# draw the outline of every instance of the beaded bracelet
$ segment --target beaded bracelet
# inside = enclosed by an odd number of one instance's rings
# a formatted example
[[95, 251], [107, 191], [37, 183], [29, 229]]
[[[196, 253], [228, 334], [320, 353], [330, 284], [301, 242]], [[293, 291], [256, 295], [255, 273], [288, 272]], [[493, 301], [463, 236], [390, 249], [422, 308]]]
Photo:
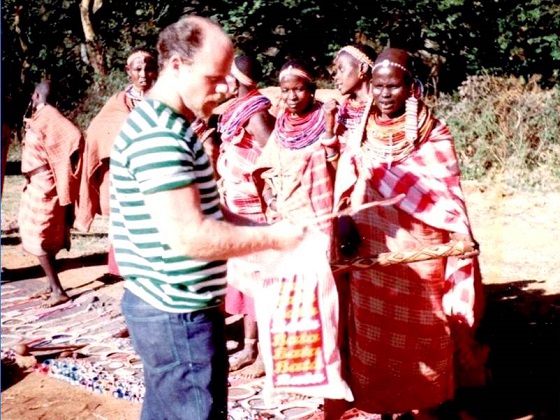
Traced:
[[339, 158], [340, 154], [338, 151], [331, 155], [327, 156], [326, 157], [327, 162], [331, 162], [335, 161]]
[[330, 138], [324, 138], [322, 134], [319, 138], [320, 143], [325, 146], [330, 147], [335, 145], [338, 141], [338, 139], [336, 135], [334, 135]]

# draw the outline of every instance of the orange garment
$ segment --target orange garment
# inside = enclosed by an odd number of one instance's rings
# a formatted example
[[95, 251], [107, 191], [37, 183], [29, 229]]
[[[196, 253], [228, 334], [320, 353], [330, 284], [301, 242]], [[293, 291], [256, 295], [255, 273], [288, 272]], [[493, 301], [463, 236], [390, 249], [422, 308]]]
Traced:
[[62, 248], [69, 248], [69, 234], [70, 224], [67, 220], [67, 206], [75, 202], [78, 196], [81, 167], [81, 151], [83, 144], [83, 136], [78, 128], [55, 108], [48, 104], [41, 108], [27, 121], [26, 135], [23, 143], [21, 168], [27, 179], [21, 198], [19, 217], [20, 234], [24, 250], [34, 255], [56, 254]]
[[109, 215], [109, 159], [114, 141], [133, 106], [130, 98], [123, 91], [112, 96], [92, 120], [86, 131], [84, 158], [84, 167], [80, 187], [80, 197], [77, 205], [75, 227], [80, 230], [85, 231], [89, 230], [96, 214]]
[[276, 198], [276, 212], [263, 203], [265, 213], [270, 224], [281, 218], [290, 218], [299, 220], [307, 224], [315, 226], [331, 238], [332, 232], [332, 220], [324, 220], [317, 224], [313, 220], [333, 212], [333, 182], [328, 170], [324, 147], [317, 141], [303, 149], [288, 149], [278, 144], [275, 133], [273, 133], [257, 162], [254, 173], [257, 187], [262, 193], [265, 184], [270, 186]]

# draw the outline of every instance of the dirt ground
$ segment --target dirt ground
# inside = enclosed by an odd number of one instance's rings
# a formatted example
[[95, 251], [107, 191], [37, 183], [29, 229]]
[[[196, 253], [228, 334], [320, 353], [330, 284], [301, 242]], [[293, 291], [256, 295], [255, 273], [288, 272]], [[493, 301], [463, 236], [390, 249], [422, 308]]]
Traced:
[[[490, 188], [472, 183], [465, 183], [465, 190], [474, 233], [481, 246], [481, 265], [487, 297], [487, 310], [480, 331], [481, 339], [491, 346], [490, 362], [493, 378], [489, 386], [475, 394], [463, 396], [472, 419], [560, 419], [560, 273], [558, 269], [558, 248], [560, 233], [560, 192], [534, 193], [515, 192], [498, 185]], [[1, 418], [8, 420], [61, 419], [138, 419], [140, 410], [140, 405], [107, 396], [93, 394], [59, 380], [35, 373], [29, 373], [2, 392]], [[106, 227], [105, 221], [100, 221], [99, 233], [93, 233], [90, 245], [59, 254], [62, 264], [61, 279], [63, 286], [73, 294], [90, 289], [119, 298], [122, 291], [122, 283], [106, 285], [98, 280], [106, 271], [104, 267], [106, 238], [102, 232]], [[2, 266], [9, 275], [3, 275], [2, 282], [17, 284], [17, 280], [43, 277], [36, 261], [22, 253], [16, 233], [9, 235], [5, 230], [16, 214], [8, 214], [2, 206]], [[6, 188], [10, 188], [11, 177], [7, 177]]]

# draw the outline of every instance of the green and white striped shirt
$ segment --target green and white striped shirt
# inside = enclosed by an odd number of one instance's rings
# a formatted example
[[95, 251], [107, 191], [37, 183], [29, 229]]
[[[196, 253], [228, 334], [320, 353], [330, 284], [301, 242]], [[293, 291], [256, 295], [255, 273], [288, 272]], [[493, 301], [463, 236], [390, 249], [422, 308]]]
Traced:
[[160, 310], [171, 312], [189, 312], [216, 306], [222, 303], [225, 295], [226, 277], [226, 261], [200, 261], [177, 253], [170, 248], [149, 212], [144, 200], [145, 195], [196, 185], [200, 193], [202, 210], [206, 217], [221, 219], [220, 200], [210, 161], [196, 135], [185, 118], [161, 102], [144, 99], [129, 115], [115, 141], [110, 160], [110, 208], [110, 233], [120, 274], [126, 279], [125, 287], [139, 297]]

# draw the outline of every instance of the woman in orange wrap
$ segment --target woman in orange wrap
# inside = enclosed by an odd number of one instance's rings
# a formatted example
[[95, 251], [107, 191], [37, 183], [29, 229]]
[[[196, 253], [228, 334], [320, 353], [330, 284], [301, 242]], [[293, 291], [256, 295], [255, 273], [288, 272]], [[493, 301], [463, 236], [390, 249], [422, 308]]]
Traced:
[[313, 219], [332, 213], [334, 178], [331, 165], [339, 158], [339, 147], [334, 142], [324, 143], [325, 115], [322, 108], [323, 103], [315, 99], [316, 85], [306, 63], [298, 60], [292, 60], [284, 64], [279, 75], [282, 107], [276, 121], [274, 131], [257, 162], [255, 177], [260, 190], [264, 209], [269, 223], [288, 217], [300, 220], [304, 223], [315, 225], [331, 238], [332, 232], [332, 220], [325, 220], [315, 223]]
[[[141, 50], [134, 50], [127, 59], [126, 70], [131, 83], [122, 91], [112, 96], [92, 120], [87, 129], [85, 135], [84, 167], [80, 187], [80, 195], [76, 213], [75, 227], [80, 230], [88, 232], [96, 214], [109, 216], [109, 159], [114, 141], [129, 113], [152, 86], [157, 77], [157, 63], [155, 58], [151, 53]], [[118, 275], [118, 269], [114, 259], [113, 249], [110, 244], [108, 255], [108, 269], [109, 275]]]

